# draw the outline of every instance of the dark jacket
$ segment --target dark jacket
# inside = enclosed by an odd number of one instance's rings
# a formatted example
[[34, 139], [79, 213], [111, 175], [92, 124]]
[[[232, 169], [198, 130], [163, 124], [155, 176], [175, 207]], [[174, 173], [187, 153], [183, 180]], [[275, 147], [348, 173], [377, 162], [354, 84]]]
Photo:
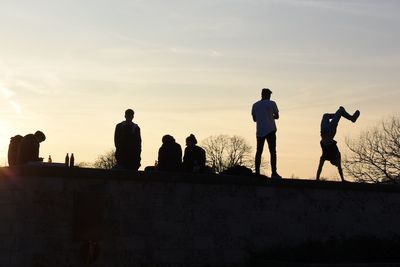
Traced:
[[40, 143], [37, 139], [34, 134], [29, 134], [25, 136], [24, 136], [19, 147], [19, 150], [17, 160], [17, 164], [27, 164], [28, 162], [37, 161], [42, 161], [39, 157], [39, 153]]
[[173, 142], [164, 143], [160, 148], [158, 154], [158, 169], [162, 171], [180, 171], [182, 166], [182, 151], [181, 146], [177, 143], [173, 141]]
[[124, 168], [137, 170], [141, 165], [141, 138], [140, 129], [138, 125], [133, 123], [128, 123], [124, 121], [116, 125], [114, 139], [116, 150], [115, 156], [118, 165]]
[[205, 167], [206, 158], [206, 154], [204, 149], [196, 145], [192, 145], [194, 146], [187, 146], [185, 149], [183, 161], [183, 167], [185, 171], [189, 172], [204, 171]]

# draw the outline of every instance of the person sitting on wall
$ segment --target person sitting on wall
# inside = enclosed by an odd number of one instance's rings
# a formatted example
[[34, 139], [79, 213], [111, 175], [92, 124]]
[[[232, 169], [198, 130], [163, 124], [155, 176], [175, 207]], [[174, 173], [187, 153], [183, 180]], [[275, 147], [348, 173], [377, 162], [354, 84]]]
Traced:
[[163, 143], [159, 150], [158, 155], [158, 164], [157, 166], [158, 170], [163, 171], [180, 171], [182, 166], [182, 151], [181, 147], [175, 140], [171, 135], [164, 135], [162, 138], [162, 143]]
[[190, 134], [190, 136], [186, 138], [186, 147], [184, 153], [183, 163], [183, 167], [184, 171], [191, 172], [203, 172], [205, 169], [206, 157], [206, 153], [204, 149], [196, 145], [197, 141], [196, 137], [192, 134]]
[[26, 164], [30, 162], [34, 162], [43, 161], [43, 158], [40, 158], [39, 155], [40, 143], [46, 140], [46, 137], [43, 132], [39, 131], [36, 131], [35, 134], [29, 134], [24, 136], [19, 147], [18, 152], [17, 160], [17, 164]]
[[337, 166], [339, 174], [343, 183], [345, 180], [343, 174], [341, 163], [341, 154], [337, 146], [337, 143], [334, 139], [337, 129], [340, 118], [343, 117], [355, 123], [360, 115], [360, 111], [356, 110], [352, 116], [342, 106], [334, 113], [325, 113], [322, 118], [321, 123], [321, 131], [320, 129], [321, 139], [320, 144], [322, 151], [316, 176], [316, 180], [320, 180], [320, 175], [325, 161], [328, 160], [332, 165]]

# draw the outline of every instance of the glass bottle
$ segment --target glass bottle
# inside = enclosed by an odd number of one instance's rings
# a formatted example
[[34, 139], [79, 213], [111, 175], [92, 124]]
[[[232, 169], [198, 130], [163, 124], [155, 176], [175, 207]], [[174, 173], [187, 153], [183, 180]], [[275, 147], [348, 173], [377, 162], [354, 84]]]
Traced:
[[70, 167], [74, 167], [74, 155], [75, 154], [71, 153], [70, 162]]
[[68, 167], [69, 165], [69, 155], [67, 152], [65, 159], [65, 166]]

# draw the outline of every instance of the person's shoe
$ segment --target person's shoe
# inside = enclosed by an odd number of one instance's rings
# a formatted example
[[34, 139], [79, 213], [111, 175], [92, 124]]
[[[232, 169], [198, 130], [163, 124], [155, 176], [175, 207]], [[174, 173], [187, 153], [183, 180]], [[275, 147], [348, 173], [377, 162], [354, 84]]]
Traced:
[[358, 110], [356, 110], [354, 114], [353, 113], [351, 121], [354, 123], [355, 123], [360, 115], [360, 111]]
[[276, 172], [271, 174], [271, 179], [282, 179], [282, 177]]

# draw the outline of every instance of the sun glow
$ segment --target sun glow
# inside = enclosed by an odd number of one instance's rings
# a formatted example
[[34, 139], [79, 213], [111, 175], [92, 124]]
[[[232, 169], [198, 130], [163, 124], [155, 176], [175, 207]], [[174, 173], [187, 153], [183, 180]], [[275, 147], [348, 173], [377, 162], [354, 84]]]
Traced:
[[3, 120], [0, 119], [0, 166], [6, 166], [7, 164], [7, 159], [8, 147], [10, 139], [10, 138], [12, 135], [12, 128], [8, 123]]

